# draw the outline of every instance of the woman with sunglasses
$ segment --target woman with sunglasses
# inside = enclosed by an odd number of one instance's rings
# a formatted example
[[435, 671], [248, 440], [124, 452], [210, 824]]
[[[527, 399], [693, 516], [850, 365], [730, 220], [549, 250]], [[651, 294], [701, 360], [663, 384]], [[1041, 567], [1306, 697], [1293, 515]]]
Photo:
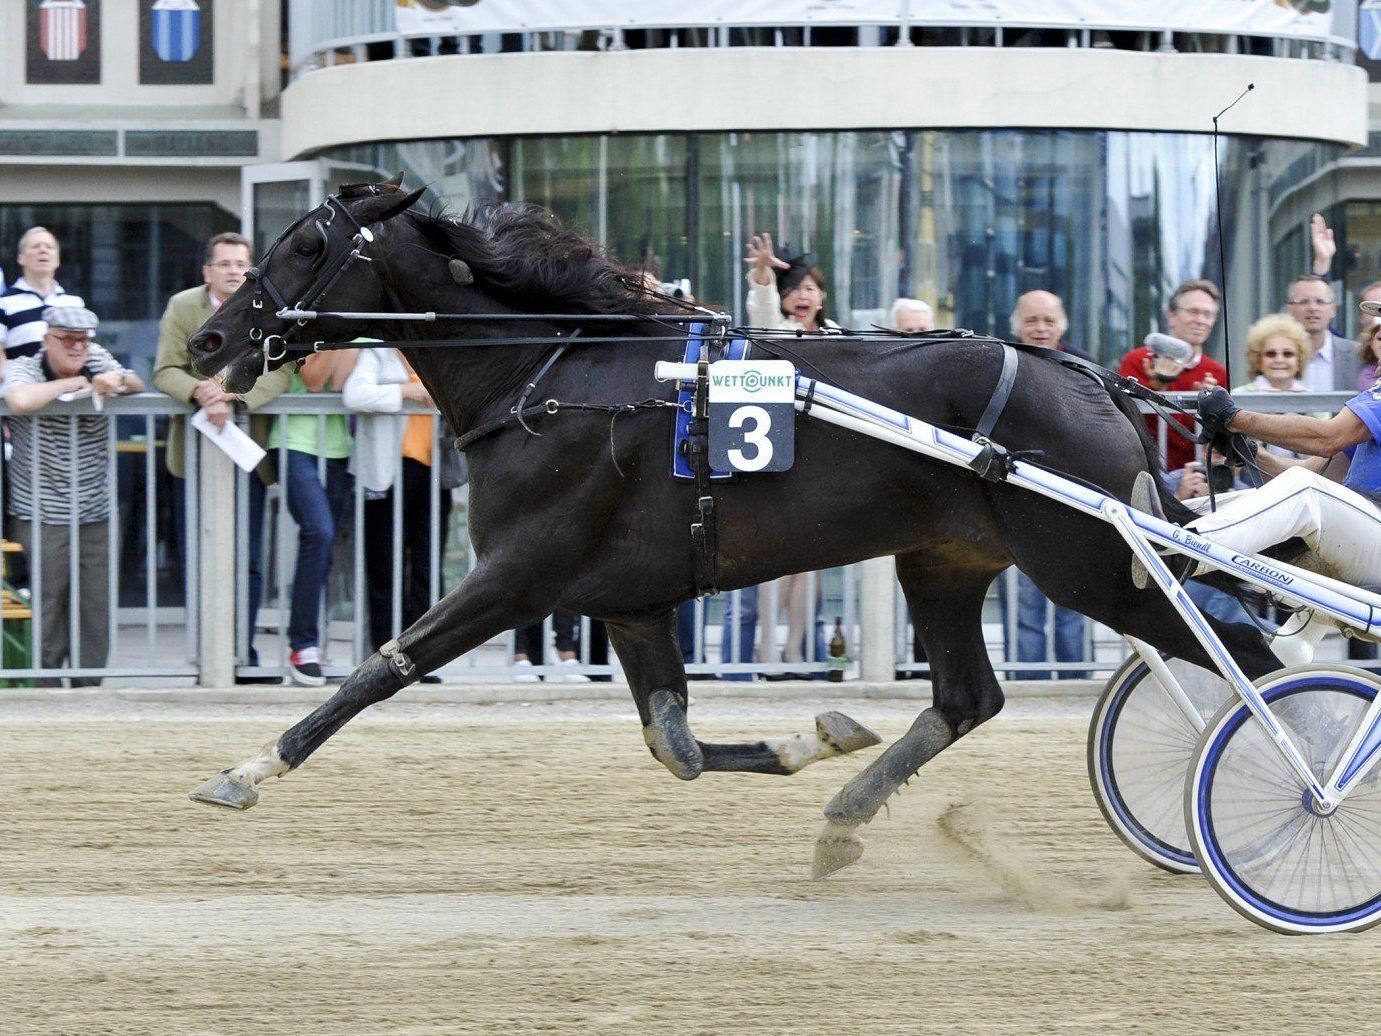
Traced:
[[[1302, 325], [1288, 314], [1274, 313], [1257, 320], [1248, 331], [1246, 355], [1251, 381], [1234, 388], [1233, 393], [1254, 392], [1305, 392], [1307, 387], [1301, 378], [1313, 353], [1311, 340]], [[1278, 446], [1265, 446], [1272, 452], [1291, 458], [1301, 456]]]
[[1251, 381], [1234, 389], [1233, 392], [1301, 392], [1307, 390], [1301, 376], [1313, 354], [1312, 346], [1305, 330], [1294, 318], [1285, 314], [1275, 313], [1259, 319], [1249, 329], [1246, 347], [1246, 355]]

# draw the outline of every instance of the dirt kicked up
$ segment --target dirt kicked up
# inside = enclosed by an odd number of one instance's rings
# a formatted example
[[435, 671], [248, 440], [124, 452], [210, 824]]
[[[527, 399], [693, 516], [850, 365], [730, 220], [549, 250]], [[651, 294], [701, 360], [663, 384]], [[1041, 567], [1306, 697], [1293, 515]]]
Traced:
[[[238, 761], [305, 711], [295, 706], [109, 704], [93, 709], [0, 703], [0, 757], [6, 777], [0, 817], [0, 1031], [11, 1033], [468, 1033], [1127, 1032], [1369, 1029], [1378, 1015], [1381, 930], [1328, 940], [1277, 937], [1239, 918], [1197, 876], [1168, 876], [1136, 860], [1103, 825], [1083, 776], [1088, 702], [1024, 701], [944, 754], [866, 831], [867, 852], [859, 864], [823, 883], [808, 880], [811, 845], [823, 802], [876, 750], [818, 765], [793, 778], [707, 775], [689, 786], [670, 777], [645, 752], [631, 708], [613, 703], [474, 706], [391, 703], [347, 727], [299, 772], [264, 785], [261, 805], [243, 815], [197, 806], [184, 793], [213, 770]], [[718, 741], [808, 729], [815, 704], [715, 701], [692, 708], [701, 735]], [[872, 701], [842, 706], [890, 740], [905, 729], [918, 705]]]

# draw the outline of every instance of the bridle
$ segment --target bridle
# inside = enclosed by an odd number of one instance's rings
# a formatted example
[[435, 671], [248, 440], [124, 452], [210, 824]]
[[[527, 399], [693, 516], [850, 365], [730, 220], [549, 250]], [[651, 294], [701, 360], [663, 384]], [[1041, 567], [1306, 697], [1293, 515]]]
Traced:
[[[252, 282], [250, 339], [262, 349], [266, 374], [269, 363], [285, 359], [293, 327], [284, 334], [266, 334], [261, 322], [264, 309], [264, 294], [269, 295], [276, 317], [288, 311], [313, 310], [340, 279], [357, 261], [372, 262], [363, 252], [364, 247], [376, 239], [373, 231], [359, 223], [336, 195], [327, 198], [323, 204], [305, 215], [284, 230], [252, 269], [246, 272], [246, 279]], [[322, 242], [322, 249], [313, 264], [314, 278], [291, 306], [265, 271], [266, 264], [284, 241], [315, 216], [314, 226]], [[295, 327], [306, 326], [308, 319], [296, 319]], [[278, 351], [274, 351], [274, 341], [280, 344]]]

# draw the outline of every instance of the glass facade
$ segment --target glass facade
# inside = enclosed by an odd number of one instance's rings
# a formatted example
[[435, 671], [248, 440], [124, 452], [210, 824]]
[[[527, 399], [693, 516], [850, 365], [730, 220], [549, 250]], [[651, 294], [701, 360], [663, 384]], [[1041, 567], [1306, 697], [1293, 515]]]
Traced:
[[[1205, 134], [1063, 131], [750, 132], [439, 140], [365, 145], [331, 150], [320, 156], [355, 179], [364, 170], [386, 175], [400, 168], [457, 212], [482, 201], [529, 200], [556, 211], [631, 266], [649, 265], [665, 279], [690, 277], [697, 298], [743, 315], [743, 246], [749, 235], [766, 230], [791, 250], [811, 250], [826, 275], [830, 316], [858, 328], [882, 319], [896, 295], [916, 296], [933, 303], [942, 324], [1006, 335], [1015, 297], [1030, 289], [1050, 289], [1064, 298], [1071, 323], [1068, 340], [1113, 363], [1155, 325], [1168, 295], [1181, 280], [1204, 276], [1222, 283], [1213, 139]], [[1221, 221], [1231, 285], [1255, 286], [1260, 274], [1245, 229], [1264, 210], [1266, 187], [1251, 170], [1284, 166], [1299, 144], [1223, 136], [1216, 166], [1223, 185]], [[1233, 296], [1254, 301], [1256, 291], [1238, 287]]]

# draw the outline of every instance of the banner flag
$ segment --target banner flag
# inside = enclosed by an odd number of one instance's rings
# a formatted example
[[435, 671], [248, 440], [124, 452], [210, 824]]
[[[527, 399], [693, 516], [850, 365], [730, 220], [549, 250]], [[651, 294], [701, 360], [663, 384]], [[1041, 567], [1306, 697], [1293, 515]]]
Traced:
[[139, 82], [144, 85], [201, 85], [214, 83], [214, 0], [140, 0], [140, 59]]
[[26, 0], [26, 82], [34, 85], [99, 84], [101, 71], [100, 44], [100, 0]]
[[151, 8], [151, 44], [158, 57], [167, 62], [185, 62], [191, 60], [199, 49], [201, 12], [196, 0], [155, 0]]

